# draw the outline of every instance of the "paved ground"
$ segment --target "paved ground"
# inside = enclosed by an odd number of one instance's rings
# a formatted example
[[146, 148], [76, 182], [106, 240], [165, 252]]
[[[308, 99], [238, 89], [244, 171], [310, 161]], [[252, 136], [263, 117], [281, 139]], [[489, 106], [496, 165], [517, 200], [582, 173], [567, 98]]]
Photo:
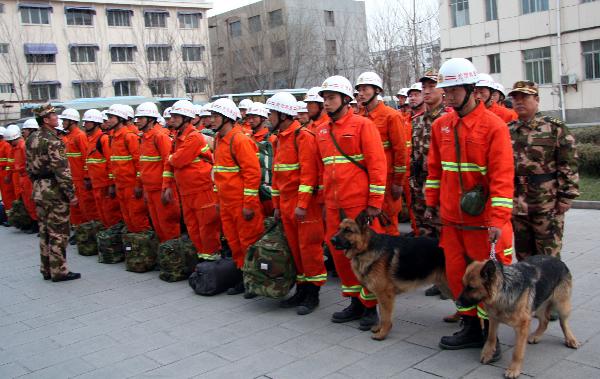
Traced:
[[[331, 324], [330, 314], [347, 304], [339, 297], [337, 281], [331, 281], [324, 289], [321, 306], [313, 315], [299, 317], [291, 310], [280, 310], [274, 301], [266, 299], [245, 300], [240, 296], [221, 296], [205, 298], [194, 295], [186, 282], [169, 284], [158, 279], [158, 273], [135, 274], [126, 272], [122, 264], [104, 265], [95, 262], [95, 257], [80, 257], [70, 248], [69, 253], [71, 268], [83, 273], [83, 279], [73, 282], [54, 284], [44, 281], [38, 273], [37, 241], [34, 237], [21, 234], [12, 229], [0, 228], [0, 378], [22, 377], [27, 378], [118, 378], [122, 377], [279, 378], [430, 378], [437, 377], [500, 378], [512, 352], [513, 332], [505, 327], [501, 328], [501, 341], [504, 346], [504, 357], [497, 365], [485, 366], [478, 363], [478, 351], [440, 351], [436, 345], [440, 336], [452, 332], [457, 326], [442, 323], [441, 317], [453, 311], [452, 303], [424, 297], [421, 291], [397, 298], [396, 323], [387, 340], [379, 343], [370, 339], [370, 333], [358, 331], [356, 324], [345, 325]], [[600, 262], [599, 211], [573, 210], [568, 215], [564, 256], [575, 276], [574, 307], [571, 326], [583, 345], [577, 352], [564, 347], [559, 327], [554, 323], [540, 344], [528, 347], [524, 369], [525, 375], [546, 378], [599, 378], [600, 374]]]

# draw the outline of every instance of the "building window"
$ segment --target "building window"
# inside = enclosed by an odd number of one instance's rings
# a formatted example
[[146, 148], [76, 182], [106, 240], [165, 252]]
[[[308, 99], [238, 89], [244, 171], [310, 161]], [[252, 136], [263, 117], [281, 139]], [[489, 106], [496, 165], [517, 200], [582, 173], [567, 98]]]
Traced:
[[326, 10], [324, 11], [325, 21], [325, 26], [335, 26], [335, 24], [334, 11], [330, 11]]
[[108, 26], [125, 27], [131, 27], [131, 17], [133, 12], [129, 10], [120, 10], [114, 9], [112, 10], [108, 10], [106, 11]]
[[205, 91], [205, 78], [193, 78], [189, 77], [191, 78], [185, 78], [184, 80], [185, 92], [189, 94], [200, 93], [204, 93]]
[[229, 23], [229, 33], [231, 37], [238, 37], [242, 35], [241, 22], [242, 21], [237, 21]]
[[497, 11], [497, 0], [485, 0], [486, 16], [486, 21], [490, 21], [499, 19], [498, 18]]
[[523, 50], [526, 75], [526, 79], [541, 84], [552, 83], [551, 51], [550, 47], [544, 47], [535, 49]]
[[5, 43], [1, 43], [0, 46], [0, 54], [8, 54], [9, 44]]
[[458, 27], [470, 24], [469, 23], [469, 4], [468, 0], [450, 0], [450, 4], [452, 20], [452, 27]]
[[21, 20], [23, 24], [49, 24], [49, 18], [50, 8], [43, 8], [25, 7], [20, 8], [21, 16]]
[[598, 40], [594, 40], [582, 42], [582, 48], [584, 60], [585, 72], [585, 79], [600, 79], [600, 39]]
[[326, 51], [326, 55], [337, 55], [337, 53], [336, 40], [327, 40], [325, 41]]
[[147, 57], [148, 61], [153, 62], [165, 62], [169, 61], [171, 49], [170, 46], [149, 46], [147, 49]]
[[0, 3], [0, 13], [4, 13], [4, 4], [2, 3]]
[[203, 59], [204, 50], [205, 50], [204, 46], [198, 45], [192, 46], [194, 45], [183, 45], [182, 48], [182, 57], [183, 61], [189, 61], [187, 62], [196, 61], [202, 61]]
[[500, 59], [500, 54], [490, 54], [492, 55], [488, 55], [489, 69], [489, 73], [492, 74], [500, 73], [501, 72]]
[[535, 13], [533, 12], [547, 11], [548, 9], [548, 0], [521, 0], [522, 6], [522, 14]]
[[201, 17], [202, 19], [202, 14], [200, 13], [186, 13], [180, 12], [182, 13], [178, 13], [179, 27], [183, 29], [195, 29], [199, 28], [200, 22]]
[[48, 84], [30, 84], [29, 86], [30, 98], [33, 100], [44, 101], [53, 100], [58, 98], [58, 91], [59, 83], [50, 83]]
[[100, 97], [100, 90], [103, 83], [96, 81], [80, 81], [78, 82], [73, 82], [73, 89], [75, 98], [91, 98]]
[[0, 93], [6, 94], [15, 93], [15, 89], [13, 84], [11, 83], [0, 83]]
[[137, 81], [131, 80], [113, 80], [113, 85], [115, 96], [137, 96]]
[[27, 54], [25, 56], [27, 64], [28, 63], [32, 63], [30, 64], [39, 63], [55, 63], [55, 55], [53, 54]]
[[92, 9], [72, 8], [66, 8], [65, 13], [67, 25], [74, 26], [93, 26], [93, 16], [96, 12]]
[[135, 46], [110, 46], [111, 61], [115, 63], [128, 62], [134, 62], [134, 54]]
[[274, 88], [276, 89], [280, 89], [288, 87], [287, 82], [287, 71], [280, 71], [278, 72], [274, 72], [273, 75]]
[[260, 32], [262, 29], [262, 27], [260, 15], [258, 15], [248, 18], [249, 31], [252, 33]]
[[253, 60], [256, 62], [263, 61], [264, 57], [263, 48], [262, 46], [252, 46], [251, 49]]
[[282, 11], [283, 10], [279, 9], [274, 11], [269, 12], [269, 26], [270, 28], [274, 28], [283, 25], [283, 18]]
[[277, 58], [284, 57], [286, 54], [286, 48], [284, 39], [279, 41], [273, 42], [271, 44], [271, 52], [272, 58]]
[[144, 14], [144, 19], [145, 27], [152, 28], [165, 28], [167, 22], [168, 12], [164, 11], [146, 11]]
[[91, 63], [96, 62], [96, 52], [97, 46], [70, 46], [70, 57], [72, 63]]
[[589, 3], [594, 2], [597, 0], [581, 0], [581, 3]]
[[149, 79], [148, 85], [150, 89], [153, 96], [172, 96], [173, 92], [173, 83], [172, 79], [164, 78], [159, 79]]

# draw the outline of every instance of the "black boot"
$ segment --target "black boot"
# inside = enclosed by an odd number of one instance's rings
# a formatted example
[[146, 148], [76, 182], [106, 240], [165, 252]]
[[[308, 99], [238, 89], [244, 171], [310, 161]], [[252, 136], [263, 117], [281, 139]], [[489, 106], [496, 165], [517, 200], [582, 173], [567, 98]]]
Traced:
[[296, 310], [298, 315], [306, 315], [312, 313], [316, 308], [319, 304], [319, 298], [320, 286], [308, 283], [306, 286], [304, 299], [301, 301]]
[[52, 282], [57, 282], [75, 280], [81, 278], [81, 274], [80, 273], [68, 272], [65, 276], [57, 278], [52, 278]]
[[425, 296], [436, 296], [441, 294], [441, 292], [437, 286], [435, 285], [433, 285], [425, 291]]
[[76, 245], [77, 242], [75, 236], [75, 234], [76, 233], [72, 234], [69, 238], [68, 242], [70, 246]]
[[441, 338], [439, 345], [442, 349], [452, 350], [456, 350], [468, 348], [480, 348], [484, 345], [485, 339], [481, 327], [479, 318], [475, 316], [462, 316], [462, 329], [451, 336], [445, 336]]
[[377, 311], [377, 307], [375, 306], [370, 308], [366, 308], [363, 315], [360, 320], [359, 326], [359, 330], [365, 331], [370, 330], [373, 326], [379, 322], [378, 312]]
[[351, 304], [347, 307], [341, 311], [335, 312], [332, 316], [332, 322], [337, 323], [343, 323], [359, 319], [363, 316], [364, 310], [365, 309], [363, 305], [357, 297], [351, 297]]
[[296, 290], [293, 296], [287, 299], [283, 300], [279, 303], [279, 308], [290, 308], [294, 307], [299, 306], [304, 299], [306, 295], [306, 289], [308, 285], [304, 284], [296, 284]]
[[245, 289], [244, 286], [243, 281], [239, 281], [235, 286], [228, 289], [227, 291], [227, 295], [235, 295], [239, 294], [244, 293]]

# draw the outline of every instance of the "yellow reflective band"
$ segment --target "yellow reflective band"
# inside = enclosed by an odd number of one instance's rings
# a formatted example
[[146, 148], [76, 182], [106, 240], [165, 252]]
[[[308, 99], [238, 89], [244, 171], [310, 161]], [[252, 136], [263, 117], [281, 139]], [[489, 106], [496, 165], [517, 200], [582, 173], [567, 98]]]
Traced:
[[257, 158], [260, 158], [260, 153], [256, 153]]
[[66, 156], [69, 157], [81, 157], [82, 155], [82, 153], [81, 152], [78, 152], [74, 153], [66, 153]]
[[84, 170], [86, 170], [87, 172], [88, 168], [86, 163], [84, 166]]
[[131, 161], [133, 159], [131, 155], [127, 155], [129, 156], [111, 156], [110, 159], [112, 161]]
[[208, 260], [213, 261], [217, 259], [217, 256], [213, 254], [209, 254], [197, 253], [197, 257], [200, 259]]
[[394, 173], [406, 173], [407, 168], [405, 167], [407, 166], [394, 166]]
[[511, 198], [493, 197], [491, 199], [491, 203], [492, 207], [503, 207], [511, 209], [513, 208], [513, 201]]
[[11, 158], [7, 158], [7, 162], [12, 163], [16, 162], [15, 161], [15, 159]]
[[300, 164], [298, 163], [294, 163], [292, 164], [275, 164], [273, 170], [276, 172], [292, 171], [297, 170], [300, 168]]
[[7, 168], [6, 166], [4, 170], [6, 171], [10, 171], [11, 170], [10, 167], [7, 166]]
[[457, 310], [460, 312], [465, 312], [473, 310], [477, 307], [475, 306], [465, 307], [461, 307], [457, 306]]
[[141, 157], [140, 155], [140, 162], [158, 162], [162, 161], [162, 157], [160, 156], [146, 156], [142, 155]]
[[482, 308], [479, 306], [477, 306], [477, 313], [479, 318], [484, 319], [488, 319], [488, 315], [486, 311]]
[[141, 173], [140, 172], [136, 172], [136, 177], [140, 177], [141, 175]]
[[370, 193], [379, 194], [385, 194], [385, 188], [387, 187], [383, 186], [375, 185], [371, 184], [369, 187], [370, 191]]
[[0, 162], [7, 162], [8, 160], [8, 158], [0, 158]]
[[299, 282], [307, 280], [305, 279], [307, 278], [303, 275], [297, 275], [296, 277], [296, 281], [300, 281]]
[[426, 188], [430, 188], [439, 189], [440, 187], [440, 180], [433, 180], [427, 179], [426, 182], [425, 186]]
[[[323, 163], [326, 165], [334, 164], [351, 163], [351, 161], [345, 157], [343, 156], [329, 156], [331, 157], [326, 157], [322, 159]], [[364, 156], [363, 154], [360, 154], [351, 156], [349, 157], [356, 161], [364, 160]]]
[[391, 146], [391, 142], [389, 141], [386, 141], [382, 142], [382, 144], [385, 150], [385, 148], [390, 148]]
[[358, 293], [361, 291], [362, 287], [361, 285], [351, 286], [346, 286], [342, 285], [342, 292], [345, 293]]
[[299, 187], [298, 191], [301, 193], [311, 193], [313, 192], [313, 188], [312, 186], [304, 185], [299, 185]]
[[412, 145], [413, 144], [409, 141], [406, 141], [406, 147], [411, 147]]
[[[461, 162], [460, 168], [462, 172], [479, 172], [483, 175], [487, 174], [487, 166], [480, 166], [476, 164], [467, 162]], [[454, 172], [458, 172], [458, 163], [454, 162], [442, 161], [442, 170]]]
[[195, 158], [192, 162], [193, 163], [197, 163], [202, 161], [206, 162], [206, 160], [202, 159], [199, 157]]
[[304, 280], [308, 282], [315, 282], [326, 281], [327, 279], [327, 273], [323, 273], [325, 274], [321, 274], [313, 276], [305, 276]]
[[233, 173], [241, 171], [239, 166], [214, 166], [214, 172], [225, 173]]
[[173, 172], [165, 171], [163, 171], [162, 176], [162, 177], [167, 178], [173, 178], [174, 176]]
[[278, 190], [272, 189], [271, 191], [271, 195], [274, 196], [278, 196], [280, 195], [280, 191]]
[[361, 288], [360, 294], [360, 298], [364, 300], [370, 301], [375, 300], [377, 299], [375, 295], [373, 294], [366, 294], [364, 288]]
[[218, 189], [216, 185], [214, 185], [213, 190], [215, 193], [218, 192]]
[[202, 154], [203, 153], [207, 153], [206, 152], [210, 151], [210, 146], [207, 145], [201, 149]]
[[108, 175], [109, 179], [114, 179], [114, 175], [111, 173]]
[[509, 247], [511, 248], [504, 249], [503, 252], [505, 256], [511, 255], [513, 252], [513, 247]]
[[258, 190], [244, 188], [243, 193], [246, 196], [258, 196]]
[[86, 160], [86, 164], [100, 164], [108, 162], [103, 158], [87, 158]]

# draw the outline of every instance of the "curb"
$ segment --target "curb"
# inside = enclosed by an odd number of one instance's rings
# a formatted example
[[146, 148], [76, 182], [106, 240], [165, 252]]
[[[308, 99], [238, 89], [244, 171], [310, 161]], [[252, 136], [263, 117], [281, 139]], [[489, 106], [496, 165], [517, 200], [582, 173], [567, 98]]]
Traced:
[[575, 209], [585, 209], [600, 210], [600, 201], [596, 201], [578, 200], [574, 200], [572, 204], [572, 208]]

